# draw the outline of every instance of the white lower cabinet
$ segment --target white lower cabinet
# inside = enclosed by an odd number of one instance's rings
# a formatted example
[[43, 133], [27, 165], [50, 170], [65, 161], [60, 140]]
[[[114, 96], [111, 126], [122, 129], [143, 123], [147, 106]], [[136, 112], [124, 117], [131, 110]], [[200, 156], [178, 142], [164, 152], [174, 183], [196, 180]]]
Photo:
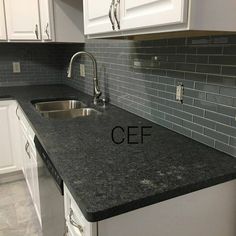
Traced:
[[92, 223], [87, 221], [80, 210], [69, 191], [65, 184], [64, 185], [64, 199], [65, 215], [67, 230], [67, 236], [97, 236], [97, 223]]
[[[228, 182], [194, 192], [188, 194], [155, 204], [132, 211], [116, 216], [94, 223], [88, 222], [83, 216], [79, 208], [76, 204], [65, 185], [65, 214], [68, 231], [70, 236], [160, 236], [197, 236], [201, 235], [206, 236], [236, 236], [236, 230], [235, 226], [236, 218], [236, 180]], [[83, 230], [81, 233], [79, 228]]]
[[0, 151], [1, 149], [0, 158], [0, 174], [3, 174], [16, 171], [21, 169], [21, 165], [19, 155], [20, 157], [19, 150], [20, 146], [17, 146], [19, 142], [20, 137], [19, 136], [19, 131], [17, 123], [17, 120], [14, 114], [16, 107], [16, 102], [11, 100], [6, 100], [8, 101], [0, 101]]
[[27, 185], [37, 214], [40, 223], [41, 225], [41, 219], [40, 202], [39, 193], [38, 172], [38, 167], [39, 163], [37, 162], [36, 151], [36, 150], [33, 139], [34, 139], [34, 133], [23, 113], [19, 107], [18, 107], [16, 111], [17, 116], [19, 120], [19, 124], [21, 132], [21, 146], [22, 168]]

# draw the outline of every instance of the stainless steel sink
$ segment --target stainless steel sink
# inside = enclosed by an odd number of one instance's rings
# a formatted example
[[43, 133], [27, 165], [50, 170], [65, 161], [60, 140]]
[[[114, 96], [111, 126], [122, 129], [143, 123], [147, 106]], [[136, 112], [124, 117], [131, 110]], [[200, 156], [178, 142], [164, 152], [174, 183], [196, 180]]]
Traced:
[[51, 119], [69, 119], [77, 117], [84, 117], [93, 115], [97, 115], [101, 114], [100, 112], [92, 108], [87, 107], [84, 103], [78, 100], [68, 99], [64, 99], [66, 100], [47, 101], [34, 103], [34, 105], [38, 112], [44, 117]]
[[84, 117], [93, 115], [97, 115], [101, 114], [100, 112], [92, 108], [82, 108], [78, 109], [74, 109], [61, 111], [55, 111], [41, 112], [41, 115], [47, 118], [52, 119], [69, 119], [79, 117]]
[[54, 101], [38, 102], [34, 104], [35, 108], [40, 112], [58, 111], [64, 111], [73, 109], [77, 109], [82, 108], [87, 106], [82, 102], [78, 100], [72, 100], [68, 99], [70, 100], [60, 100]]

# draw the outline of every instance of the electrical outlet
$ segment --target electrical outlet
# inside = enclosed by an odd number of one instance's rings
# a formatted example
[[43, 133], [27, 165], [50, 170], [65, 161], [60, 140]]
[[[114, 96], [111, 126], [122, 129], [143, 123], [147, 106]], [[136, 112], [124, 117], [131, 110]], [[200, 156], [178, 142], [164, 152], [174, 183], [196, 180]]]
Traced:
[[13, 73], [21, 73], [21, 69], [20, 62], [14, 62], [12, 63], [13, 67]]
[[81, 77], [85, 77], [85, 65], [84, 64], [80, 64], [80, 75]]
[[181, 102], [182, 104], [183, 102], [184, 88], [183, 84], [179, 84], [178, 86], [177, 84], [176, 91], [176, 100]]
[[140, 61], [136, 59], [134, 61], [134, 67], [139, 68], [142, 66], [142, 65], [141, 61]]

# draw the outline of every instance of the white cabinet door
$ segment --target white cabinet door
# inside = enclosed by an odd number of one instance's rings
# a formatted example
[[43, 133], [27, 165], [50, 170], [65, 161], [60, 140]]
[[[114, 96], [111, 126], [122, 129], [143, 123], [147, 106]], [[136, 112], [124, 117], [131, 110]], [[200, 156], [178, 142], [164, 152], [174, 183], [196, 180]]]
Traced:
[[14, 162], [12, 151], [12, 145], [10, 129], [9, 115], [9, 105], [5, 103], [0, 103], [0, 131], [1, 129], [0, 136], [0, 173], [5, 173], [14, 168], [15, 167]]
[[112, 1], [113, 0], [101, 0], [97, 1], [91, 0], [84, 0], [83, 4], [84, 10], [84, 24], [85, 34], [94, 34], [99, 33], [112, 32], [113, 31], [111, 22], [109, 16], [109, 12]]
[[39, 14], [39, 4], [38, 0], [6, 0], [5, 3], [6, 17], [8, 37], [9, 40], [23, 40], [36, 41], [41, 39], [40, 27]]
[[18, 128], [15, 121], [16, 117], [14, 116], [15, 112], [16, 104], [14, 101], [0, 101], [0, 174], [7, 173], [19, 170], [20, 168], [18, 148], [17, 143], [19, 143]]
[[53, 20], [53, 4], [52, 0], [39, 0], [40, 6], [40, 16], [41, 24], [42, 36], [42, 40], [46, 41], [50, 41], [54, 40]]
[[21, 133], [21, 140], [22, 162], [22, 168], [25, 178], [31, 197], [33, 201], [34, 205], [40, 224], [41, 224], [41, 217], [40, 200], [39, 193], [38, 172], [38, 164], [39, 164], [36, 157], [36, 150], [33, 139], [34, 137], [34, 133], [32, 129], [26, 119], [21, 109], [18, 107], [16, 114], [19, 120], [18, 123], [20, 127]]
[[30, 144], [27, 138], [27, 136], [22, 130], [22, 148], [23, 166], [25, 179], [28, 186], [29, 191], [33, 201], [34, 197], [34, 189], [33, 174], [33, 170], [32, 165], [33, 167], [32, 158], [30, 152]]
[[36, 150], [31, 149], [32, 163], [33, 182], [34, 192], [33, 200], [35, 208], [40, 224], [42, 224], [41, 219], [41, 212], [40, 203], [39, 186], [39, 182], [38, 169], [38, 165], [36, 155]]
[[[88, 222], [83, 215], [83, 214], [76, 203], [66, 186], [64, 183], [64, 203], [65, 215], [66, 225], [68, 229], [68, 236], [97, 236], [97, 223]], [[80, 227], [76, 227], [76, 225], [78, 226]]]
[[156, 27], [169, 25], [183, 23], [185, 19], [185, 14], [186, 0], [141, 0], [143, 1], [137, 0], [122, 0], [120, 4], [122, 5], [120, 9], [121, 13], [121, 20], [120, 18], [121, 25], [121, 29], [124, 30], [132, 29], [133, 30], [140, 28]]
[[6, 32], [5, 17], [4, 4], [3, 0], [0, 0], [0, 40], [6, 40]]

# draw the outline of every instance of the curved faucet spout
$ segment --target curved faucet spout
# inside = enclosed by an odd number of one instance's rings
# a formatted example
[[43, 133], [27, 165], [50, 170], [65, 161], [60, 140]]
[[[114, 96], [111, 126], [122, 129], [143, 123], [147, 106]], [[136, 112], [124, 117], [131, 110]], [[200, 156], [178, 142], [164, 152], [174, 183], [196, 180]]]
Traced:
[[93, 88], [94, 98], [94, 104], [97, 104], [97, 100], [98, 100], [102, 93], [100, 90], [98, 83], [97, 74], [97, 63], [93, 55], [92, 54], [85, 51], [81, 51], [76, 53], [71, 57], [69, 65], [67, 72], [67, 77], [70, 78], [71, 78], [72, 70], [72, 65], [74, 61], [78, 56], [83, 54], [88, 56], [91, 60], [93, 64], [93, 82], [94, 90]]

